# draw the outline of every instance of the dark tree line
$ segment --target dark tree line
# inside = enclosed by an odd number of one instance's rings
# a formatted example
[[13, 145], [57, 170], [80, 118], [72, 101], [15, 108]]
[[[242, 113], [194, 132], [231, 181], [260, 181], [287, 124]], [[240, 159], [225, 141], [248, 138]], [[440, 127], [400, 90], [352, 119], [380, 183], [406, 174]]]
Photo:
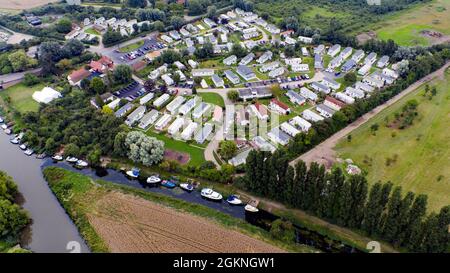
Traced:
[[376, 183], [369, 189], [366, 178], [360, 174], [346, 177], [340, 168], [336, 168], [327, 173], [324, 166], [313, 162], [308, 169], [303, 161], [298, 162], [295, 167], [289, 166], [289, 158], [285, 151], [279, 150], [274, 153], [252, 151], [247, 158], [246, 175], [239, 179], [238, 184], [247, 190], [262, 196], [276, 200], [294, 208], [298, 208], [344, 227], [361, 230], [369, 236], [382, 239], [391, 243], [395, 246], [404, 248], [416, 252], [446, 252], [450, 246], [450, 237], [448, 230], [450, 223], [450, 206], [442, 208], [439, 214], [426, 214], [427, 204], [427, 195], [416, 195], [410, 191], [404, 196], [400, 187], [393, 188], [392, 183]]

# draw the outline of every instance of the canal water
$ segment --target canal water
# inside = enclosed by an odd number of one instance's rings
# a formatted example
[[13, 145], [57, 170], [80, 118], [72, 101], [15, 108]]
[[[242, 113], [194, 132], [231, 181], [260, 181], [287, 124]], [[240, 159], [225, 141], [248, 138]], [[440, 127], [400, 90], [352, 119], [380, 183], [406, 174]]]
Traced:
[[[60, 205], [57, 199], [52, 193], [42, 175], [42, 169], [51, 166], [56, 166], [83, 174], [94, 179], [100, 179], [113, 183], [162, 194], [183, 200], [188, 202], [200, 204], [246, 221], [269, 231], [271, 223], [279, 217], [262, 210], [257, 213], [247, 213], [243, 206], [231, 206], [226, 201], [214, 202], [202, 198], [198, 190], [190, 193], [179, 188], [169, 189], [159, 186], [149, 186], [143, 181], [130, 179], [122, 172], [110, 169], [84, 169], [80, 170], [75, 168], [67, 162], [55, 162], [51, 159], [39, 160], [33, 156], [29, 157], [24, 154], [17, 145], [12, 145], [9, 141], [10, 137], [0, 131], [0, 170], [6, 171], [15, 180], [24, 199], [23, 207], [30, 212], [33, 222], [28, 233], [28, 239], [22, 243], [24, 247], [36, 252], [69, 252], [66, 245], [71, 241], [80, 242], [81, 252], [89, 252], [88, 248], [78, 232], [76, 227]], [[359, 252], [358, 250], [326, 237], [314, 231], [295, 225], [298, 243], [312, 246], [324, 252]]]
[[[76, 227], [59, 203], [49, 188], [42, 175], [41, 168], [42, 160], [37, 159], [33, 156], [29, 157], [24, 154], [17, 145], [12, 145], [9, 141], [10, 137], [0, 130], [0, 170], [4, 171], [14, 179], [22, 196], [22, 206], [29, 212], [33, 222], [25, 232], [22, 247], [32, 250], [33, 252], [54, 253], [67, 253], [74, 249], [71, 246], [79, 244], [81, 252], [89, 252], [89, 249], [80, 235]], [[72, 240], [79, 243], [70, 243]]]

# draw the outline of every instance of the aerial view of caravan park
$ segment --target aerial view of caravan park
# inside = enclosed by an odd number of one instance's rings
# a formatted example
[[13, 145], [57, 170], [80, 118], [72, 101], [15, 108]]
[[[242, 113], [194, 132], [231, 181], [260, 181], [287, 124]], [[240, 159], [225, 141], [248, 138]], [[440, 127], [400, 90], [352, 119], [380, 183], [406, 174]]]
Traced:
[[204, 270], [213, 267], [209, 260], [188, 260], [196, 253], [223, 257], [223, 267], [274, 268], [281, 265], [278, 258], [298, 259], [305, 254], [343, 254], [362, 257], [374, 253], [450, 253], [450, 0], [20, 0], [0, 0], [0, 255], [27, 257], [42, 253], [143, 253], [147, 256], [168, 254], [151, 262], [157, 264], [170, 257], [170, 268]]

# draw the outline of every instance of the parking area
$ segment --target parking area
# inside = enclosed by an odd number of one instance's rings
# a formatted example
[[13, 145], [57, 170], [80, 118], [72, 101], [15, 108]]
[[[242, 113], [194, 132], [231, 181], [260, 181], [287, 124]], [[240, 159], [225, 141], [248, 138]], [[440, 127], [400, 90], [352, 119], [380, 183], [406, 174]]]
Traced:
[[115, 49], [112, 54], [112, 58], [118, 63], [125, 64], [131, 64], [135, 62], [144, 58], [145, 54], [154, 51], [163, 49], [165, 46], [164, 44], [156, 40], [156, 38], [150, 38], [144, 40], [144, 44], [138, 48], [129, 52], [123, 53], [125, 52], [120, 52], [119, 48]]
[[145, 94], [146, 92], [143, 86], [134, 80], [131, 84], [124, 88], [114, 93], [117, 97], [121, 99], [125, 99], [129, 101], [132, 101], [141, 96]]

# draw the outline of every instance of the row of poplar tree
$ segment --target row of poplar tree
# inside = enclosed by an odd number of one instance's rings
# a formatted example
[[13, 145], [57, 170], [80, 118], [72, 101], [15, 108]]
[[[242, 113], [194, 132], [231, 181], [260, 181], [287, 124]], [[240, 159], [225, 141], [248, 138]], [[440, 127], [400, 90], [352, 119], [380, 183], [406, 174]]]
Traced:
[[392, 183], [376, 183], [369, 189], [368, 183], [364, 175], [346, 176], [340, 168], [335, 168], [330, 172], [326, 172], [325, 167], [313, 162], [308, 169], [304, 162], [300, 161], [293, 167], [289, 165], [289, 158], [283, 150], [278, 150], [274, 153], [251, 151], [247, 159], [246, 174], [240, 178], [239, 184], [250, 192], [279, 201], [291, 207], [302, 209], [338, 225], [361, 230], [368, 236], [390, 242], [396, 247], [415, 252], [447, 252], [450, 248], [450, 206], [443, 207], [440, 212], [427, 214], [427, 196], [422, 194], [416, 196], [412, 191], [402, 195], [402, 187], [393, 187]]

